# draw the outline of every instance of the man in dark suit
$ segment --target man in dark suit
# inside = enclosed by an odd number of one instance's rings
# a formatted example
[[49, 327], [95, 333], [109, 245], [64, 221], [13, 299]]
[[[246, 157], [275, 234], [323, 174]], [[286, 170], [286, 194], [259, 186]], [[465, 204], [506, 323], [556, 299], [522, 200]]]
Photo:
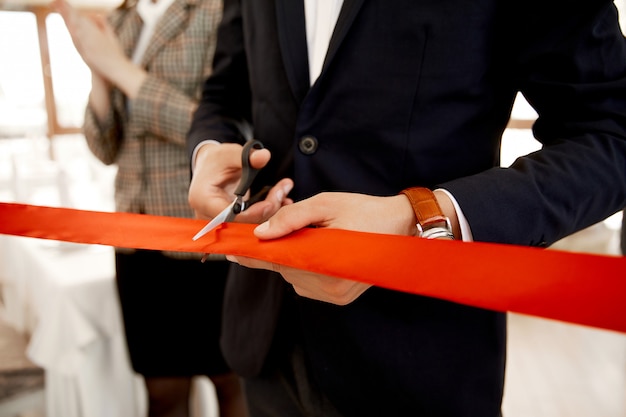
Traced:
[[[260, 239], [272, 239], [309, 225], [436, 238], [470, 240], [545, 247], [626, 207], [626, 47], [611, 0], [562, 1], [350, 0], [324, 2], [304, 0], [226, 0], [212, 77], [208, 80], [188, 138], [194, 173], [189, 198], [198, 214], [211, 219], [230, 202], [240, 174], [241, 143], [251, 135], [268, 148], [254, 152], [250, 160], [261, 169], [251, 192], [275, 184], [268, 197], [238, 216], [237, 221], [262, 223], [255, 232]], [[228, 257], [238, 265], [229, 277], [224, 314], [222, 348], [229, 364], [244, 378], [252, 416], [500, 416], [506, 349], [506, 318], [504, 314], [299, 271], [254, 260]], [[518, 160], [508, 169], [499, 168], [500, 141], [517, 91], [521, 91], [540, 115], [533, 130], [543, 149]], [[445, 278], [447, 253], [436, 259], [421, 259], [416, 252], [414, 269], [417, 280], [423, 263], [438, 263]]]

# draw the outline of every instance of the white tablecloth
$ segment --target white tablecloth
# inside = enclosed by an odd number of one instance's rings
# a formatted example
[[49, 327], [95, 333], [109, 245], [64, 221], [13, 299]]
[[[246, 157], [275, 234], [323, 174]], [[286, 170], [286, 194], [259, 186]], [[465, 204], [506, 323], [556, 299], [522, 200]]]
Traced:
[[[13, 236], [0, 235], [0, 278], [4, 318], [17, 329], [31, 336], [27, 352], [28, 357], [45, 370], [46, 417], [135, 417], [145, 415], [145, 389], [129, 365], [115, 280], [113, 249], [105, 246], [85, 245]], [[48, 139], [3, 140], [1, 144], [0, 200], [110, 211], [112, 207], [112, 183], [114, 171], [97, 164], [87, 149], [83, 138], [78, 135], [55, 139], [53, 150]], [[56, 161], [49, 158], [51, 152], [57, 156]]]
[[[139, 376], [133, 373], [129, 363], [115, 279], [113, 248], [104, 246], [83, 245], [30, 238], [0, 235], [0, 280], [4, 318], [17, 329], [31, 336], [27, 353], [31, 360], [45, 369], [46, 381], [46, 417], [140, 417], [146, 415], [145, 389]], [[114, 167], [104, 167], [89, 152], [81, 135], [54, 138], [51, 149], [49, 140], [0, 140], [0, 201], [13, 201], [39, 205], [60, 206], [91, 210], [112, 211]], [[191, 405], [197, 417], [217, 416], [217, 405], [213, 386], [207, 377], [195, 378], [194, 390], [196, 401]], [[48, 157], [51, 153], [57, 157], [54, 161]]]
[[19, 329], [32, 336], [26, 354], [35, 363], [45, 369], [46, 381], [46, 417], [135, 417], [143, 415], [145, 410], [143, 387], [129, 366], [118, 299], [115, 286], [112, 248], [99, 246], [81, 245], [11, 236], [0, 236], [0, 272], [3, 283], [4, 314], [7, 320]]

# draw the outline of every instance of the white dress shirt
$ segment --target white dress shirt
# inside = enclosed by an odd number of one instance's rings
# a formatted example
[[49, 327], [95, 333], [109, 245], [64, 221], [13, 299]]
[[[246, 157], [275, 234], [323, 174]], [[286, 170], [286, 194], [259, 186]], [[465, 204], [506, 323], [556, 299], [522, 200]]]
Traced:
[[321, 71], [333, 31], [343, 4], [343, 0], [304, 0], [307, 44], [309, 65], [310, 83], [312, 85], [319, 75]]

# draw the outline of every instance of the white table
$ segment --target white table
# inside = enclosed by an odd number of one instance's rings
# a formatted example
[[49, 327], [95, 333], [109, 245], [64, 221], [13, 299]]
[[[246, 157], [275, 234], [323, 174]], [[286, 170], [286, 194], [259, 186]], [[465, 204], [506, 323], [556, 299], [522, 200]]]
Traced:
[[0, 235], [0, 276], [3, 281], [4, 314], [7, 321], [31, 336], [27, 354], [32, 361], [45, 369], [46, 417], [135, 417], [144, 415], [143, 387], [129, 366], [118, 299], [115, 286], [112, 248], [87, 245], [79, 245], [21, 237]]
[[[7, 322], [31, 337], [26, 355], [45, 370], [46, 417], [137, 417], [145, 414], [145, 389], [129, 364], [115, 279], [113, 248], [104, 246], [75, 244], [22, 237], [0, 235], [0, 282], [2, 286], [3, 315]], [[48, 158], [50, 141], [46, 140], [3, 140], [0, 158], [4, 170], [0, 172], [0, 201], [13, 201], [54, 206], [63, 205], [78, 208], [112, 210], [112, 171], [95, 164], [87, 149], [83, 137], [57, 138], [54, 151], [58, 159], [53, 161]]]
[[[0, 279], [4, 319], [17, 329], [31, 337], [27, 352], [30, 359], [45, 370], [46, 417], [140, 417], [146, 415], [146, 392], [140, 377], [133, 373], [129, 363], [115, 279], [113, 248], [95, 245], [83, 245], [22, 237], [0, 235]], [[0, 201], [16, 201], [29, 204], [72, 207], [79, 209], [113, 211], [113, 170], [103, 166], [88, 152], [83, 136], [55, 137], [53, 144], [54, 162], [48, 158], [49, 140], [0, 140]], [[214, 389], [207, 377], [195, 379], [194, 390], [196, 400], [192, 405], [196, 417], [217, 416], [217, 408]]]

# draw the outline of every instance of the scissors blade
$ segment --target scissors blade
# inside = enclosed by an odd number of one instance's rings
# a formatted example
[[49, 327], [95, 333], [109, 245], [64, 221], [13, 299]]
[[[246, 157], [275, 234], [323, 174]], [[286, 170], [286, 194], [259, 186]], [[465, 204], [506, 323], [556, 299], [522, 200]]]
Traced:
[[191, 239], [195, 241], [226, 221], [233, 212], [233, 208], [238, 199], [236, 199], [223, 210], [197, 233], [197, 234]]

